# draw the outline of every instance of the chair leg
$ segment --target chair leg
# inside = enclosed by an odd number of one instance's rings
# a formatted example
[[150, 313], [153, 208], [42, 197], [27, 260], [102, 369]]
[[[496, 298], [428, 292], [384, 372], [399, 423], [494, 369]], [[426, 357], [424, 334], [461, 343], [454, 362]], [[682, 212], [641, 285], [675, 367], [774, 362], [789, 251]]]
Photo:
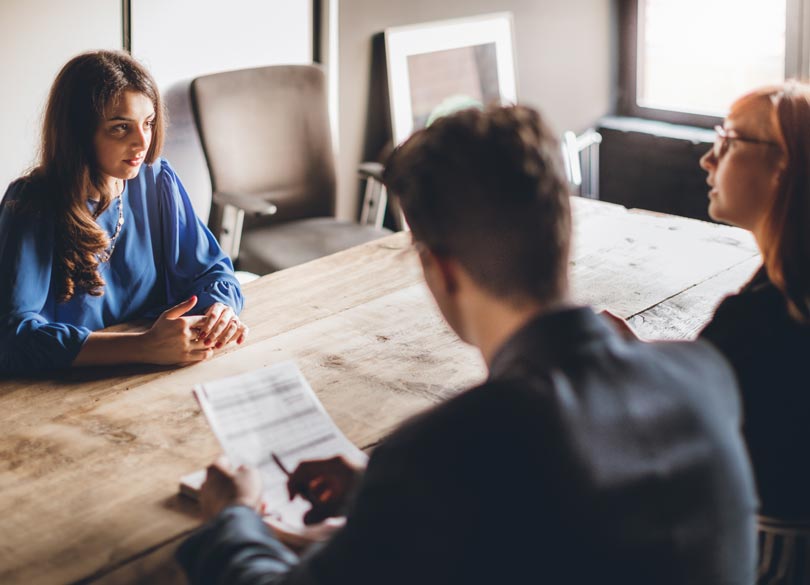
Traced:
[[387, 189], [384, 184], [380, 184], [379, 191], [379, 197], [376, 210], [375, 211], [375, 220], [374, 224], [376, 229], [382, 229], [388, 201]]
[[564, 133], [563, 139], [568, 153], [568, 161], [570, 172], [570, 180], [573, 185], [580, 188], [582, 184], [582, 179], [581, 166], [579, 156], [580, 149], [578, 148], [576, 135], [572, 132], [569, 131]]
[[596, 142], [591, 147], [589, 151], [590, 167], [591, 195], [593, 199], [600, 199], [599, 186], [599, 168], [600, 146], [598, 142]]
[[366, 182], [362, 207], [361, 211], [360, 224], [363, 225], [368, 225], [372, 217], [372, 213], [375, 201], [375, 193], [378, 183], [370, 178], [366, 178]]
[[360, 221], [361, 225], [373, 225], [377, 230], [383, 227], [384, 218], [388, 200], [387, 190], [384, 184], [371, 177], [367, 177], [366, 183]]
[[244, 219], [244, 211], [232, 205], [224, 205], [222, 212], [222, 217], [218, 239], [221, 247], [231, 260], [235, 263], [238, 258]]

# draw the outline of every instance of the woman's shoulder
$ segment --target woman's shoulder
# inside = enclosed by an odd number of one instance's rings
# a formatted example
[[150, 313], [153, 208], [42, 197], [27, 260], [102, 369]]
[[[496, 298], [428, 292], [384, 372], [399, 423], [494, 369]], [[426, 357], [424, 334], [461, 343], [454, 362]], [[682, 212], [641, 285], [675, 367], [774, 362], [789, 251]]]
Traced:
[[717, 307], [711, 320], [703, 330], [700, 335], [721, 346], [746, 347], [750, 350], [754, 345], [775, 348], [787, 339], [802, 340], [805, 345], [810, 341], [810, 327], [797, 322], [791, 317], [785, 298], [779, 290], [770, 280], [764, 270], [760, 270], [752, 278], [738, 293], [727, 296]]
[[154, 193], [161, 197], [171, 197], [176, 189], [175, 186], [179, 180], [176, 173], [171, 165], [165, 158], [160, 157], [150, 164], [144, 164], [141, 168], [137, 180], [142, 190], [146, 193]]
[[0, 264], [10, 260], [16, 264], [22, 258], [31, 258], [30, 254], [43, 258], [47, 257], [53, 241], [54, 227], [54, 213], [52, 205], [47, 205], [47, 188], [40, 182], [28, 176], [11, 182], [0, 204]]
[[37, 215], [45, 212], [47, 206], [40, 204], [45, 193], [46, 188], [45, 183], [42, 179], [34, 175], [26, 175], [15, 180], [10, 183], [0, 203], [0, 213], [4, 214], [12, 214], [16, 216], [27, 215]]
[[16, 179], [9, 184], [2, 199], [2, 204], [14, 203], [19, 201], [23, 196], [23, 192], [31, 188], [31, 179], [27, 175]]
[[761, 310], [765, 309], [776, 310], [782, 305], [778, 302], [781, 297], [779, 291], [769, 278], [763, 265], [754, 274], [747, 283], [743, 285], [739, 291], [725, 297], [719, 306], [718, 310], [734, 312], [751, 313], [756, 309]]
[[[149, 169], [157, 182], [159, 182], [163, 179], [176, 177], [176, 174], [168, 160], [162, 157], [158, 157], [155, 161], [148, 166]], [[143, 166], [147, 167], [147, 165]]]

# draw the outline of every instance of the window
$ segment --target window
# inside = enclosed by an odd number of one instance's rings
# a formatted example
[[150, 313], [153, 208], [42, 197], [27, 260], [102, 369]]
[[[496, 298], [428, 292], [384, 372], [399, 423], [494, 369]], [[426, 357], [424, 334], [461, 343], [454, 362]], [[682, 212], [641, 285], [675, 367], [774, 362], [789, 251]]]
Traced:
[[723, 118], [732, 100], [749, 89], [765, 84], [779, 83], [790, 77], [806, 77], [808, 56], [801, 54], [806, 38], [805, 14], [810, 16], [810, 0], [623, 0], [621, 17], [622, 29], [621, 71], [622, 98], [620, 108], [622, 114], [709, 127]]

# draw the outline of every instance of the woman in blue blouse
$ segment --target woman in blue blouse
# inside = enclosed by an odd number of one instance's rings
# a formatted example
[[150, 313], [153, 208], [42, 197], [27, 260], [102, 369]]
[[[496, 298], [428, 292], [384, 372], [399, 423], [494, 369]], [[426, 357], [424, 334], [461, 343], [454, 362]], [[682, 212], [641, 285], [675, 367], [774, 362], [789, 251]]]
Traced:
[[[166, 161], [159, 159], [165, 128], [165, 114], [156, 84], [144, 68], [124, 52], [100, 51], [80, 55], [66, 64], [53, 84], [46, 109], [39, 166], [10, 185], [0, 205], [0, 373], [28, 373], [71, 366], [122, 363], [182, 364], [202, 360], [230, 342], [243, 343], [248, 330], [236, 317], [244, 302], [231, 262], [194, 212], [180, 180]], [[117, 333], [97, 331], [128, 320], [156, 317], [152, 327], [143, 333]]]

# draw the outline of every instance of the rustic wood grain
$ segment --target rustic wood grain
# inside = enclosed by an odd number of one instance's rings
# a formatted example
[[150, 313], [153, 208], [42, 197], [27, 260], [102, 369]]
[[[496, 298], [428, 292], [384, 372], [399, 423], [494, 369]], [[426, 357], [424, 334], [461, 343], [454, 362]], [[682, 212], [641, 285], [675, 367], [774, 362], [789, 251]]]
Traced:
[[629, 319], [629, 323], [639, 336], [645, 339], [695, 339], [706, 322], [705, 315], [711, 315], [724, 296], [737, 290], [740, 284], [748, 281], [761, 264], [761, 258], [757, 255], [705, 280]]
[[[743, 230], [679, 217], [628, 211], [618, 206], [611, 206], [594, 212], [586, 200], [576, 199], [574, 245], [571, 264], [572, 294], [576, 301], [593, 305], [599, 309], [607, 308], [624, 317], [636, 315], [729, 268], [759, 255], [753, 236]], [[719, 287], [728, 286], [720, 296], [740, 285], [735, 273], [718, 279]], [[712, 312], [700, 309], [693, 317], [706, 321]], [[588, 214], [580, 214], [586, 206]]]
[[[402, 233], [263, 278], [244, 287], [248, 303], [242, 317], [252, 330], [246, 346], [224, 351], [208, 362], [180, 369], [139, 366], [78, 370], [45, 377], [0, 381], [0, 583], [182, 583], [170, 555], [183, 536], [197, 525], [196, 507], [176, 495], [178, 477], [212, 461], [219, 449], [189, 391], [194, 384], [294, 358], [340, 428], [361, 448], [370, 448], [405, 419], [484, 379], [485, 369], [478, 353], [458, 340], [446, 327], [423, 285], [417, 259], [409, 249], [409, 234]], [[755, 267], [759, 257], [750, 237], [740, 230], [672, 217], [649, 216], [598, 202], [574, 200], [575, 244], [572, 259], [572, 292], [575, 300], [613, 309], [632, 320], [647, 337], [688, 337], [705, 322], [719, 298], [741, 286]]]

